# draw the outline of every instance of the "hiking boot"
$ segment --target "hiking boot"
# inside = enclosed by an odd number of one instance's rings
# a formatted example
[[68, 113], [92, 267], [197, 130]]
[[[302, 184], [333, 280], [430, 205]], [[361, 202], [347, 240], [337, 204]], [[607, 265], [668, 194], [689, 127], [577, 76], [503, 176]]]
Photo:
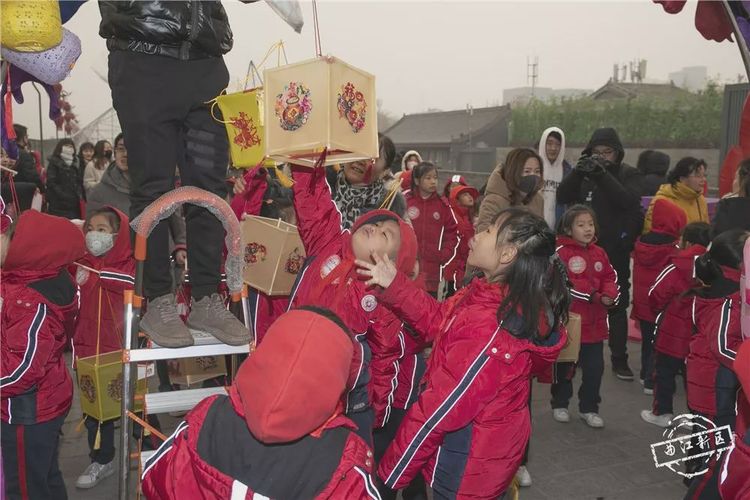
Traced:
[[655, 425], [659, 427], [665, 428], [669, 427], [671, 421], [673, 417], [673, 414], [656, 415], [650, 410], [642, 410], [640, 414], [642, 419], [646, 422]]
[[585, 422], [589, 427], [596, 428], [604, 428], [604, 422], [602, 418], [598, 414], [594, 412], [589, 412], [587, 413], [582, 413], [580, 416]]
[[232, 314], [227, 310], [221, 297], [217, 292], [198, 300], [193, 301], [192, 309], [187, 321], [188, 326], [193, 329], [203, 331], [213, 336], [224, 344], [235, 346], [241, 346], [249, 343], [252, 337], [251, 332]]
[[634, 380], [634, 375], [632, 371], [626, 362], [618, 364], [613, 364], [612, 370], [618, 379], [626, 381], [630, 381]]
[[80, 489], [91, 489], [104, 479], [114, 474], [114, 469], [113, 462], [104, 465], [93, 461], [76, 481], [76, 487]]
[[520, 487], [528, 487], [532, 485], [532, 480], [529, 472], [526, 466], [521, 465], [516, 472], [515, 476], [519, 483]]
[[570, 415], [568, 409], [564, 408], [553, 408], [553, 419], [558, 422], [563, 423], [568, 423], [570, 420]]
[[166, 294], [148, 301], [147, 311], [140, 321], [140, 329], [149, 336], [151, 340], [161, 347], [170, 348], [178, 348], [192, 346], [195, 342], [189, 330], [178, 314], [175, 294]]

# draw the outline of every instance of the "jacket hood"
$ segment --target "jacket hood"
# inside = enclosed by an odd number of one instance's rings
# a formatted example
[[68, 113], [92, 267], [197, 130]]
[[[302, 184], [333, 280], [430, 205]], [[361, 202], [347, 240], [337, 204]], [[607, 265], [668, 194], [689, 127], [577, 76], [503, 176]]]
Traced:
[[666, 174], [669, 168], [671, 160], [670, 156], [660, 151], [646, 150], [640, 154], [637, 163], [637, 168], [645, 175], [654, 175], [664, 177]]
[[624, 149], [616, 130], [613, 128], [599, 128], [594, 131], [588, 144], [583, 152], [583, 155], [590, 155], [594, 147], [599, 146], [607, 146], [617, 151], [617, 158], [616, 163], [620, 164], [624, 157]]
[[421, 156], [420, 153], [415, 150], [411, 150], [406, 152], [402, 158], [401, 167], [401, 171], [406, 171], [406, 159], [410, 156], [415, 155], [418, 157], [419, 163], [423, 161]]
[[[351, 234], [354, 234], [358, 229], [367, 224], [373, 224], [385, 220], [395, 220], [399, 225], [401, 242], [395, 264], [398, 269], [408, 275], [412, 273], [416, 262], [418, 245], [415, 232], [411, 226], [393, 212], [386, 210], [378, 209], [365, 213], [356, 219], [351, 229]], [[348, 252], [352, 252], [350, 241], [345, 247]]]
[[451, 190], [450, 186], [455, 183], [459, 184], [462, 186], [467, 186], [469, 185], [465, 178], [461, 175], [455, 174], [457, 175], [452, 175], [446, 183], [443, 190], [443, 196], [448, 197], [450, 196], [450, 192]]
[[458, 198], [462, 193], [467, 192], [474, 198], [475, 202], [478, 202], [479, 194], [478, 190], [472, 186], [465, 185], [461, 185], [455, 187], [450, 190], [449, 196], [449, 200], [457, 206], [458, 206]]
[[695, 263], [695, 259], [706, 252], [707, 248], [701, 245], [694, 244], [687, 248], [679, 251], [673, 258], [672, 262], [680, 274], [688, 281], [695, 279], [694, 267]]
[[656, 195], [670, 199], [677, 200], [679, 199], [691, 201], [697, 200], [703, 193], [694, 190], [683, 183], [679, 181], [673, 185], [671, 184], [662, 184], [659, 189]]
[[304, 310], [293, 310], [283, 315], [271, 325], [262, 342], [253, 353], [241, 366], [237, 374], [235, 385], [248, 428], [257, 439], [269, 444], [295, 441], [319, 429], [340, 412], [340, 400], [345, 390], [353, 354], [353, 343], [350, 334], [331, 320], [315, 312]]
[[[551, 173], [559, 171], [559, 178], [562, 179], [562, 171], [565, 158], [566, 148], [566, 141], [564, 132], [558, 127], [548, 127], [543, 133], [538, 145], [538, 153], [543, 161], [543, 170], [546, 179]], [[546, 142], [549, 136], [553, 132], [557, 133], [561, 139], [561, 147], [560, 152], [555, 162], [550, 162], [546, 153]]]
[[131, 183], [129, 177], [126, 177], [113, 161], [104, 173], [100, 182], [111, 187], [116, 190], [122, 193], [129, 194]]
[[100, 257], [95, 257], [87, 252], [85, 259], [94, 262], [99, 261], [103, 267], [118, 267], [118, 264], [125, 262], [133, 258], [130, 239], [129, 218], [121, 211], [111, 206], [105, 206], [104, 208], [111, 210], [119, 217], [120, 225], [118, 232], [115, 236], [113, 248]]
[[56, 275], [64, 268], [83, 257], [85, 253], [85, 244], [82, 231], [67, 219], [38, 212], [34, 210], [28, 210], [20, 214], [2, 270], [3, 278], [22, 277], [27, 280], [40, 279]]
[[641, 236], [636, 243], [634, 249], [635, 259], [639, 264], [655, 268], [658, 267], [662, 269], [667, 266], [678, 247], [675, 242], [664, 244], [656, 244], [644, 243]]
[[652, 213], [652, 222], [651, 231], [654, 232], [668, 235], [674, 238], [678, 238], [687, 224], [687, 216], [684, 210], [668, 200], [662, 198], [655, 201]]

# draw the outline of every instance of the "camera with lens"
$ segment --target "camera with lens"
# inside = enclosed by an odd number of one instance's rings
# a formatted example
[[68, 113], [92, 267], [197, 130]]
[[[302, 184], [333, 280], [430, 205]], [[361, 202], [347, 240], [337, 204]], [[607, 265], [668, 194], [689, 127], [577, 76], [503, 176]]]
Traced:
[[576, 165], [577, 170], [584, 174], [593, 174], [597, 172], [602, 172], [606, 169], [606, 165], [607, 161], [602, 156], [598, 155], [592, 155], [588, 156], [584, 156], [580, 158]]

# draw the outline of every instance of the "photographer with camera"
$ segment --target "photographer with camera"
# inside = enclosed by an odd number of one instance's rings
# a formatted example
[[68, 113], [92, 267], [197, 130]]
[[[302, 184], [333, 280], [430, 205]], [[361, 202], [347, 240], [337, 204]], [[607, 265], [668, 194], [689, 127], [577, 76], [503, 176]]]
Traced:
[[[644, 189], [642, 173], [635, 168], [623, 163], [624, 149], [616, 131], [611, 128], [601, 128], [594, 131], [588, 144], [572, 173], [563, 179], [557, 191], [557, 202], [565, 204], [583, 203], [592, 207], [598, 220], [597, 244], [604, 248], [612, 265], [617, 272], [620, 296], [609, 311], [609, 342], [613, 371], [620, 380], [633, 380], [634, 376], [628, 364], [627, 345], [628, 324], [627, 311], [630, 287], [630, 254], [634, 247], [634, 243], [642, 228], [643, 216], [640, 205], [640, 198]], [[581, 268], [574, 271], [569, 272], [585, 272]]]

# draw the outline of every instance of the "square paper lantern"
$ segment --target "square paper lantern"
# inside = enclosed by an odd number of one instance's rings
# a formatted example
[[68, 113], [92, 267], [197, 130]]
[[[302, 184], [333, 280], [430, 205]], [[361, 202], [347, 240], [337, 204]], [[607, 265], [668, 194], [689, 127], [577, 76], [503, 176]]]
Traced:
[[326, 165], [378, 157], [377, 116], [374, 76], [330, 56], [316, 58], [311, 60], [264, 71], [266, 154], [275, 160], [313, 167], [324, 148], [328, 149]]
[[244, 261], [243, 278], [248, 285], [268, 295], [286, 295], [290, 294], [298, 273], [303, 265], [305, 257], [304, 247], [295, 226], [279, 220], [266, 218], [258, 216], [250, 216], [241, 222], [243, 257]]
[[[83, 413], [101, 422], [121, 417], [121, 404], [123, 384], [122, 373], [122, 351], [114, 351], [108, 353], [77, 359], [76, 368], [80, 397], [81, 408]], [[149, 371], [138, 365], [138, 379], [136, 387], [136, 394], [145, 395], [147, 388], [147, 377]], [[136, 400], [134, 411], [142, 411], [143, 407], [142, 400]]]
[[263, 130], [263, 114], [262, 110], [263, 104], [262, 89], [257, 88], [235, 93], [218, 96], [215, 101], [222, 113], [229, 140], [232, 167], [243, 168], [256, 167], [264, 158], [265, 148], [263, 142], [265, 140]]

